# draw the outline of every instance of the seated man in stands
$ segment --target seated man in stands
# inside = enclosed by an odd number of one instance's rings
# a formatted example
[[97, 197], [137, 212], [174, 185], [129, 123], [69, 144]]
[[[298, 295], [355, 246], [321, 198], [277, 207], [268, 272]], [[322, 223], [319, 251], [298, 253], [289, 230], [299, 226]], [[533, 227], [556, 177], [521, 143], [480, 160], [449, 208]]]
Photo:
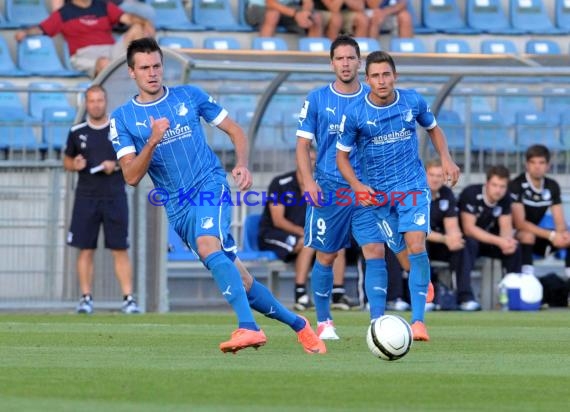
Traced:
[[326, 37], [332, 40], [336, 39], [341, 33], [357, 37], [366, 37], [368, 34], [368, 28], [369, 20], [365, 12], [365, 4], [364, 0], [314, 0], [314, 8], [318, 11], [322, 18], [322, 23]]
[[[549, 250], [566, 249], [565, 264], [565, 275], [570, 278], [570, 234], [566, 224], [561, 197], [560, 185], [553, 179], [545, 176], [550, 167], [550, 152], [546, 146], [538, 144], [528, 148], [526, 152], [526, 170], [510, 182], [509, 189], [512, 200], [512, 212], [514, 225], [517, 230], [516, 236], [521, 244], [522, 258], [522, 272], [534, 274], [533, 255], [546, 256]], [[549, 208], [553, 219], [553, 227], [547, 229], [539, 225]]]
[[398, 32], [398, 37], [403, 38], [410, 38], [414, 36], [413, 25], [413, 19], [407, 7], [408, 0], [366, 0], [366, 12], [369, 18], [369, 26], [368, 37], [373, 38], [377, 38], [381, 32], [392, 31], [396, 25]]
[[458, 291], [461, 310], [470, 311], [480, 310], [481, 306], [475, 299], [471, 287], [471, 273], [474, 267], [476, 259], [481, 256], [501, 259], [503, 268], [508, 273], [521, 273], [521, 250], [517, 240], [513, 236], [513, 225], [511, 211], [511, 200], [507, 190], [509, 179], [509, 171], [503, 166], [493, 166], [487, 171], [485, 184], [476, 184], [468, 186], [461, 192], [459, 199], [460, 221], [465, 240], [465, 246], [463, 250], [462, 263], [457, 274]]
[[[306, 209], [306, 202], [302, 200], [303, 194], [300, 173], [296, 170], [275, 177], [270, 183], [267, 194], [268, 199], [261, 219], [258, 243], [261, 250], [272, 250], [283, 262], [290, 262], [295, 261], [295, 309], [301, 311], [305, 310], [312, 306], [306, 286], [307, 279], [312, 266], [315, 255], [315, 249], [304, 247], [304, 229]], [[347, 310], [358, 304], [347, 297], [344, 291], [344, 276], [346, 264], [344, 249], [335, 261], [333, 268], [334, 275], [333, 298], [332, 308]], [[316, 157], [315, 151], [311, 150], [312, 162], [314, 162]]]
[[313, 0], [248, 0], [248, 4], [246, 10], [246, 22], [255, 28], [259, 28], [259, 37], [269, 37], [274, 36], [278, 26], [282, 26], [289, 32], [296, 33], [303, 36], [312, 37], [320, 37], [324, 34], [320, 14], [314, 11]]
[[[69, 47], [71, 58], [71, 63], [75, 69], [87, 72], [91, 77], [95, 77], [102, 70], [114, 59], [125, 53], [127, 45], [133, 40], [149, 36], [154, 36], [155, 32], [151, 15], [146, 7], [131, 7], [128, 14], [111, 1], [97, 0], [71, 0], [65, 2], [62, 7], [54, 11], [43, 21], [39, 25], [20, 30], [15, 33], [15, 39], [19, 42], [28, 36], [37, 35], [48, 35], [53, 37], [58, 34], [62, 34]], [[120, 23], [130, 26], [119, 42], [115, 42], [112, 31], [113, 26]]]

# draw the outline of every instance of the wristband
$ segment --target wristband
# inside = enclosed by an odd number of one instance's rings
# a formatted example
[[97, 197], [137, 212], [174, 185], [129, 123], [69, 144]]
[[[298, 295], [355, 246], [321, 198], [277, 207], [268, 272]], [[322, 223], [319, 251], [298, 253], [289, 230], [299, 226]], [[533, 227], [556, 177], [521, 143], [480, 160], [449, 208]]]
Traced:
[[548, 237], [548, 239], [551, 243], [555, 238], [556, 236], [556, 232], [555, 231], [551, 231]]

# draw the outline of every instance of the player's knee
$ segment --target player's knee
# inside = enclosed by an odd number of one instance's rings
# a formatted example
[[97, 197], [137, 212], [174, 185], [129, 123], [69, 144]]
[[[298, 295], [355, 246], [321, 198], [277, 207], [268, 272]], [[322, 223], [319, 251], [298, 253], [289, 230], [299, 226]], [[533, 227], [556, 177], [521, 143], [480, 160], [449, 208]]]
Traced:
[[372, 244], [367, 244], [362, 246], [362, 251], [365, 258], [366, 259], [383, 259], [385, 256], [385, 252], [384, 245], [381, 243], [370, 243]]
[[221, 250], [221, 245], [219, 239], [212, 236], [201, 236], [196, 240], [197, 248], [198, 248], [197, 252], [201, 259], [204, 260], [210, 255]]
[[316, 258], [319, 263], [324, 266], [332, 266], [333, 263], [338, 254], [337, 252], [331, 253], [317, 252], [317, 254]]

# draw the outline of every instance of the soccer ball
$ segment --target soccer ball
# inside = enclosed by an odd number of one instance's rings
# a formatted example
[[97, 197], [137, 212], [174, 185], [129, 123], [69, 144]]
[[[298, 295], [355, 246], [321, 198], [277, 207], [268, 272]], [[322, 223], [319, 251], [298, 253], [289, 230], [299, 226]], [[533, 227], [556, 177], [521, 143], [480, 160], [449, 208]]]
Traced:
[[373, 321], [368, 329], [366, 339], [369, 348], [373, 355], [383, 360], [392, 361], [399, 359], [406, 355], [409, 351], [412, 345], [413, 339], [411, 328], [407, 322], [402, 317], [395, 315], [385, 315]]

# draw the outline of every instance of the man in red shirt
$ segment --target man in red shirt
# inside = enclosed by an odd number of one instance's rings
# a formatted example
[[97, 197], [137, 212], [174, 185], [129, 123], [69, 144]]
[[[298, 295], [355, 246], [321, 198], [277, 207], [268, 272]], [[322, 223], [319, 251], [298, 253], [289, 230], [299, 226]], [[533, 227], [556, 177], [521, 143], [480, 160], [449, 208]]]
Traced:
[[[143, 37], [154, 36], [155, 30], [149, 16], [142, 12], [138, 14], [134, 11], [127, 13], [110, 1], [98, 0], [72, 0], [66, 2], [62, 7], [55, 11], [37, 26], [17, 31], [15, 35], [15, 40], [20, 41], [28, 36], [45, 34], [53, 37], [59, 33], [63, 36], [68, 45], [71, 57], [71, 63], [75, 69], [87, 72], [93, 78], [110, 63], [109, 62], [124, 53], [128, 44], [133, 40]], [[130, 27], [117, 43], [113, 37], [112, 28], [118, 23], [122, 23]]]

